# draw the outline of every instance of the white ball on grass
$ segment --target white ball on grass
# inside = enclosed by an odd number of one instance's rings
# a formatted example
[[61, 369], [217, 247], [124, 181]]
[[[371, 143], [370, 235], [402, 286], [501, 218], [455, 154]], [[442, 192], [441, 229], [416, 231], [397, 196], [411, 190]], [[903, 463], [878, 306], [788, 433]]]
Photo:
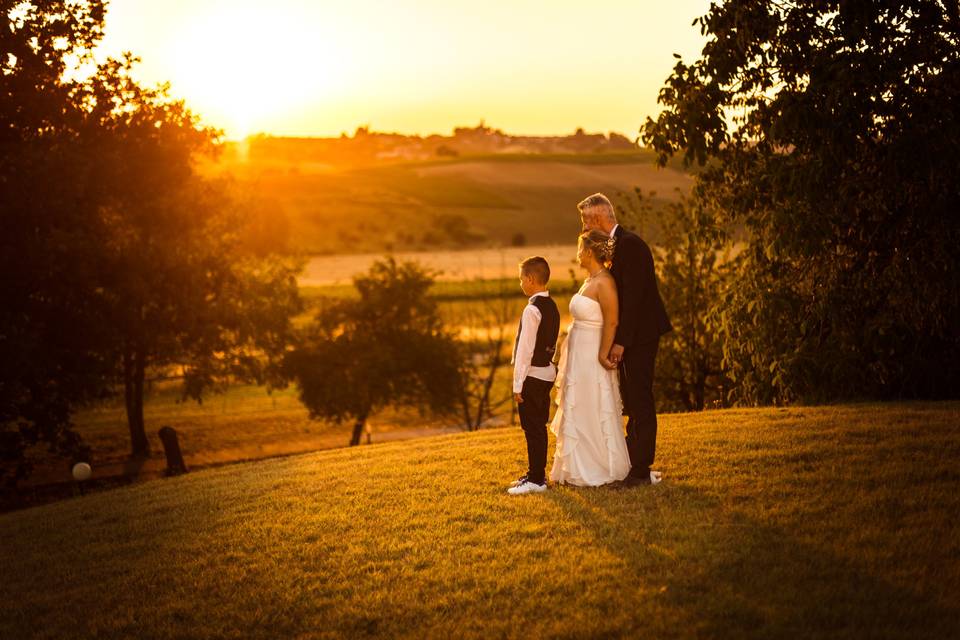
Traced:
[[87, 480], [91, 477], [92, 473], [90, 465], [84, 462], [80, 462], [73, 466], [72, 471], [73, 478], [77, 481], [83, 481]]

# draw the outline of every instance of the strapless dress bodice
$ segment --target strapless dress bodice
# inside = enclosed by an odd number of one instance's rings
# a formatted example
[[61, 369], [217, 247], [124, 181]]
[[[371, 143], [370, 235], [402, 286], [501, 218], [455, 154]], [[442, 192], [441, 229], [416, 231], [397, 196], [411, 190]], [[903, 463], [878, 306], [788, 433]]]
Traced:
[[602, 327], [603, 321], [603, 317], [601, 307], [598, 301], [578, 293], [570, 299], [569, 309], [575, 325], [582, 327]]

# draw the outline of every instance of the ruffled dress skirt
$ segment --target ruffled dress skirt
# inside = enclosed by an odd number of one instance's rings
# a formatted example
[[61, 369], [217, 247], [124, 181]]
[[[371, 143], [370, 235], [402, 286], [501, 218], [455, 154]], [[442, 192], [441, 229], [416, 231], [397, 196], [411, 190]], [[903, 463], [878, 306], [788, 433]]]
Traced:
[[622, 425], [622, 406], [616, 370], [607, 370], [597, 361], [603, 322], [575, 319], [562, 349], [558, 370], [556, 402], [558, 406], [550, 428], [556, 436], [556, 447], [550, 479], [555, 482], [583, 486], [597, 486], [624, 479], [631, 467]]

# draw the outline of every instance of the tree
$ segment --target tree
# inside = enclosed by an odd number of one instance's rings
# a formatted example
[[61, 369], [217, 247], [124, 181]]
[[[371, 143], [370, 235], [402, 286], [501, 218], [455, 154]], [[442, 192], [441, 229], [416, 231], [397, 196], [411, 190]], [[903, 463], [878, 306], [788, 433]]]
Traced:
[[511, 323], [516, 320], [515, 297], [509, 297], [502, 289], [496, 296], [484, 300], [482, 306], [469, 306], [458, 323], [464, 332], [459, 341], [461, 352], [461, 385], [459, 403], [463, 424], [468, 431], [478, 430], [503, 407], [509, 405], [514, 400], [510, 388], [499, 394], [495, 384], [498, 374], [510, 361], [509, 352], [513, 327]]
[[97, 246], [90, 182], [84, 179], [91, 164], [77, 141], [85, 110], [80, 95], [83, 82], [65, 76], [71, 62], [86, 63], [103, 30], [104, 2], [92, 0], [82, 3], [55, 1], [36, 3], [0, 1], [0, 185], [0, 365], [0, 480], [9, 488], [31, 471], [25, 451], [41, 443], [59, 455], [78, 457], [86, 454], [79, 437], [71, 428], [70, 417], [75, 407], [105, 395], [109, 364], [100, 351], [105, 335], [89, 309], [96, 292], [88, 256]]
[[727, 406], [731, 385], [723, 366], [723, 334], [718, 311], [718, 304], [738, 267], [738, 261], [732, 254], [727, 231], [717, 221], [718, 216], [694, 196], [681, 196], [678, 200], [656, 205], [653, 192], [646, 196], [637, 188], [626, 209], [620, 208], [623, 225], [657, 229], [658, 242], [653, 247], [661, 293], [674, 330], [662, 338], [657, 358], [658, 407], [669, 410], [699, 411], [712, 406]]
[[726, 363], [736, 383], [740, 403], [788, 402], [800, 398], [955, 396], [960, 378], [960, 226], [955, 222], [960, 199], [955, 159], [960, 153], [960, 20], [956, 3], [925, 0], [868, 3], [761, 0], [735, 0], [711, 5], [709, 13], [695, 21], [709, 38], [700, 58], [690, 66], [679, 60], [658, 97], [666, 110], [643, 126], [642, 139], [656, 150], [661, 164], [677, 152], [689, 163], [704, 165], [696, 187], [707, 205], [724, 213], [726, 223], [743, 225], [749, 235], [740, 266], [722, 301]]
[[102, 267], [98, 300], [124, 389], [133, 456], [149, 453], [143, 414], [144, 385], [148, 371], [175, 371], [185, 379], [184, 395], [200, 401], [206, 391], [221, 389], [228, 381], [279, 382], [280, 362], [292, 337], [290, 318], [301, 309], [295, 277], [300, 265], [262, 252], [247, 241], [252, 209], [243, 207], [225, 183], [197, 175], [196, 159], [214, 151], [217, 133], [202, 126], [182, 102], [170, 100], [164, 88], [146, 90], [130, 78], [133, 58], [102, 64], [90, 89], [91, 110], [87, 137], [92, 157], [98, 158], [96, 177], [102, 191], [98, 198], [103, 242], [97, 260]]
[[80, 439], [70, 430], [70, 417], [77, 407], [108, 395], [118, 380], [124, 385], [133, 453], [140, 456], [149, 450], [143, 419], [143, 394], [148, 370], [185, 376], [185, 395], [195, 398], [230, 379], [270, 381], [280, 374], [278, 364], [289, 339], [289, 317], [299, 309], [293, 263], [261, 255], [242, 240], [249, 219], [226, 183], [200, 177], [194, 166], [198, 156], [216, 151], [218, 133], [202, 126], [183, 103], [169, 99], [165, 88], [147, 89], [131, 80], [132, 56], [94, 66], [91, 76], [79, 77], [77, 68], [93, 62], [91, 52], [103, 34], [104, 2], [0, 3], [6, 21], [0, 54], [0, 210], [3, 223], [0, 290], [0, 436], [4, 466], [16, 480], [28, 471], [24, 452], [37, 443], [47, 443], [57, 453], [80, 456]]
[[397, 263], [392, 257], [374, 263], [367, 273], [353, 278], [359, 298], [325, 302], [311, 326], [300, 336], [299, 344], [286, 358], [286, 374], [298, 384], [300, 397], [313, 419], [350, 420], [354, 422], [350, 445], [358, 445], [367, 420], [373, 412], [387, 406], [411, 406], [437, 414], [447, 414], [457, 410], [461, 387], [459, 347], [454, 337], [444, 330], [435, 303], [426, 293], [434, 280], [415, 263]]

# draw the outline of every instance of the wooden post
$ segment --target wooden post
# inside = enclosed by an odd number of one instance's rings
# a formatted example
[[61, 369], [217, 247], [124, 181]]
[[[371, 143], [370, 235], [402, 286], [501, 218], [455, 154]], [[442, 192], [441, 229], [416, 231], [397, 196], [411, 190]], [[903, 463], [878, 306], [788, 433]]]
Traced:
[[158, 434], [163, 445], [167, 463], [166, 475], [174, 475], [188, 472], [187, 470], [178, 441], [177, 433], [171, 426], [165, 426], [160, 429]]

